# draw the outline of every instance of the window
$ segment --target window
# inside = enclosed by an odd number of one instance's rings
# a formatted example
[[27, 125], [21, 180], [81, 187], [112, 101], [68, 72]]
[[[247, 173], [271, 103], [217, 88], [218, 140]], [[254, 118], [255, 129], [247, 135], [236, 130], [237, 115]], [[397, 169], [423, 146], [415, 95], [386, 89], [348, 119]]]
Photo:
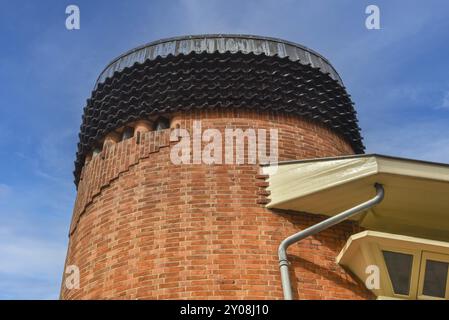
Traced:
[[428, 252], [423, 252], [421, 264], [421, 269], [419, 291], [418, 299], [449, 299], [449, 281], [448, 277], [449, 265], [449, 256], [446, 255]]
[[446, 282], [448, 271], [448, 264], [440, 261], [427, 260], [426, 262], [424, 282], [423, 283], [423, 294], [428, 296], [432, 296], [444, 298], [446, 289]]
[[97, 148], [96, 146], [93, 150], [92, 157], [96, 157], [97, 155], [101, 153], [102, 149], [101, 148], [97, 146]]
[[409, 295], [410, 291], [410, 284], [412, 272], [413, 255], [395, 252], [387, 251], [383, 251], [383, 255], [388, 272], [393, 288], [395, 294], [405, 295]]
[[125, 127], [123, 131], [122, 137], [122, 141], [125, 140], [129, 139], [129, 138], [133, 137], [134, 133], [134, 128], [130, 127]]
[[449, 299], [449, 255], [417, 250], [419, 251], [413, 253], [407, 250], [400, 248], [388, 247], [388, 250], [381, 250], [384, 262], [392, 289], [393, 297], [411, 299]]
[[158, 131], [168, 129], [170, 126], [170, 121], [168, 119], [161, 117], [157, 119], [154, 124], [154, 130]]
[[374, 245], [376, 260], [375, 264], [379, 266], [381, 273], [381, 286], [387, 290], [381, 295], [384, 295], [392, 298], [405, 299], [412, 299], [417, 296], [418, 279], [418, 275], [420, 267], [421, 254], [414, 249], [404, 246], [398, 246], [391, 242], [388, 243]]

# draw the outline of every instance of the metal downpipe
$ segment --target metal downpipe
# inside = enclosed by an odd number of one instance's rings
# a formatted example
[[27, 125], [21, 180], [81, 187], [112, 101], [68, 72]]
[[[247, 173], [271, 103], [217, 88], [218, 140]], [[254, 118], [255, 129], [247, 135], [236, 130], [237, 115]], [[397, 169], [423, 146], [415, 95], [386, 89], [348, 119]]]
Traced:
[[287, 250], [289, 246], [304, 239], [305, 238], [320, 232], [347, 219], [376, 205], [382, 201], [384, 197], [384, 190], [382, 185], [375, 182], [374, 186], [376, 190], [376, 196], [369, 200], [345, 211], [338, 214], [314, 225], [288, 237], [281, 242], [278, 249], [279, 262], [281, 277], [283, 292], [285, 300], [292, 300], [292, 290], [289, 273], [289, 262], [287, 258]]

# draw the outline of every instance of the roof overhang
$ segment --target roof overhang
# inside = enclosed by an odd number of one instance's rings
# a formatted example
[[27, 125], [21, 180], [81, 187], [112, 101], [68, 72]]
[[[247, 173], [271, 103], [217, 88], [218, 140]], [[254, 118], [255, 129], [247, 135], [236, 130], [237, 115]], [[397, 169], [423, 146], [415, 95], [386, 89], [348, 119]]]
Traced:
[[320, 214], [331, 216], [361, 203], [371, 198], [375, 195], [374, 183], [381, 183], [385, 190], [385, 198], [381, 203], [369, 211], [355, 217], [362, 227], [373, 230], [410, 235], [449, 241], [449, 165], [415, 160], [392, 157], [374, 154], [285, 162], [273, 167], [267, 166], [263, 167], [263, 172], [269, 175], [268, 181], [271, 201], [266, 207], [273, 208]]

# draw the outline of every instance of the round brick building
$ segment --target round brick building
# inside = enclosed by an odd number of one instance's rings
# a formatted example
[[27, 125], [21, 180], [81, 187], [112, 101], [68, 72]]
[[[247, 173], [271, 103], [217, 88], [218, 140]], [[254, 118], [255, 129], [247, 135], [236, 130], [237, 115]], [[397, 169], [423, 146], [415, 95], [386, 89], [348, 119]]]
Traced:
[[[80, 288], [68, 289], [63, 283], [60, 295], [64, 299], [282, 299], [282, 292], [277, 255], [278, 245], [285, 237], [320, 221], [324, 217], [303, 213], [270, 210], [265, 207], [267, 202], [266, 177], [260, 174], [260, 163], [213, 163], [195, 162], [193, 157], [189, 163], [174, 163], [170, 152], [182, 138], [173, 133], [182, 129], [192, 133], [196, 122], [201, 124], [201, 130], [214, 129], [225, 135], [227, 129], [277, 130], [277, 155], [279, 161], [335, 156], [362, 153], [364, 149], [353, 105], [337, 73], [327, 60], [314, 51], [294, 43], [272, 38], [238, 35], [200, 35], [160, 40], [131, 50], [111, 62], [101, 74], [84, 110], [74, 171], [77, 196], [70, 228], [66, 266], [76, 265], [80, 272]], [[301, 299], [371, 299], [371, 293], [334, 261], [349, 236], [359, 227], [353, 222], [346, 222], [331, 228], [292, 247], [289, 252], [291, 263], [294, 297]]]

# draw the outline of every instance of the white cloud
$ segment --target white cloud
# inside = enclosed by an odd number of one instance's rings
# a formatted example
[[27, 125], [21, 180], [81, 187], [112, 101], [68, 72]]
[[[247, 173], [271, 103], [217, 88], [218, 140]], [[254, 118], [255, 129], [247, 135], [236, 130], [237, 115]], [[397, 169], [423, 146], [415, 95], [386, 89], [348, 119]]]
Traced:
[[42, 275], [44, 274], [49, 275], [54, 268], [64, 261], [65, 252], [65, 248], [61, 245], [48, 240], [43, 240], [39, 238], [32, 238], [10, 232], [7, 228], [0, 229], [0, 255], [2, 258], [0, 261], [0, 273], [4, 273], [14, 275], [20, 274], [30, 276], [38, 274]]
[[448, 109], [449, 109], [449, 91], [447, 91], [444, 96], [443, 98], [443, 102], [442, 103], [441, 108]]
[[72, 203], [67, 197], [69, 192], [58, 185], [49, 183], [37, 184], [34, 180], [24, 186], [17, 185], [13, 188], [4, 184], [0, 184], [0, 299], [57, 299], [61, 281], [67, 245], [67, 231]]
[[9, 299], [7, 300], [16, 299], [33, 299], [44, 300], [57, 299], [59, 290], [60, 289], [59, 284], [51, 283], [46, 279], [32, 278], [32, 279], [25, 277], [19, 276], [17, 277], [0, 274], [1, 278], [0, 285], [0, 299], [2, 300]]
[[0, 230], [0, 276], [1, 280], [0, 287], [0, 299], [5, 298], [9, 299], [22, 298], [46, 299], [51, 298], [56, 299], [58, 294], [58, 287], [62, 278], [63, 266], [66, 250], [65, 243], [57, 243], [39, 236], [35, 237], [26, 236], [25, 230], [9, 225], [1, 225]]
[[11, 187], [5, 184], [0, 183], [0, 200], [1, 200], [7, 197], [11, 192]]
[[436, 121], [432, 122], [423, 120], [422, 122], [411, 122], [407, 124], [403, 124], [383, 125], [378, 127], [374, 127], [369, 130], [366, 135], [366, 139], [367, 153], [378, 153], [430, 161], [449, 163], [449, 137], [441, 133], [447, 132], [447, 124], [443, 121]]

